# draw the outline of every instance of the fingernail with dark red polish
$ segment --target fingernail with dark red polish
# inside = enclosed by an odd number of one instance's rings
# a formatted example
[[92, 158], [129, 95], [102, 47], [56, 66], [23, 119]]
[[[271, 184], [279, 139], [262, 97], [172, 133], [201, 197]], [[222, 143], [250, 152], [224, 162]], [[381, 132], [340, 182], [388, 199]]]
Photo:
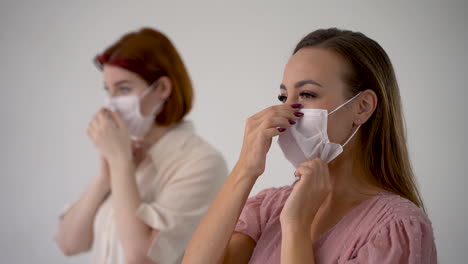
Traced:
[[298, 117], [302, 117], [304, 114], [305, 113], [299, 112], [295, 112], [294, 115]]
[[291, 107], [294, 108], [301, 108], [302, 106], [302, 104], [292, 104]]
[[288, 120], [289, 122], [289, 124], [293, 125], [297, 123], [293, 120]]
[[278, 128], [279, 133], [280, 132], [282, 132], [286, 131], [286, 128]]

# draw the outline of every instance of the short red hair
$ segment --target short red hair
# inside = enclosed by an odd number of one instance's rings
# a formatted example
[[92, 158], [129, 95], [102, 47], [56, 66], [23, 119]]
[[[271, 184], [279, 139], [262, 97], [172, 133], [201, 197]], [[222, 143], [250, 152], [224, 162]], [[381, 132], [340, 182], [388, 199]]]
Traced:
[[169, 126], [182, 120], [191, 110], [193, 101], [193, 88], [188, 73], [180, 56], [170, 40], [162, 33], [150, 28], [144, 28], [139, 31], [128, 33], [115, 43], [109, 47], [103, 52], [95, 57], [95, 62], [100, 70], [106, 64], [121, 67], [137, 74], [150, 85], [162, 76], [166, 76], [171, 80], [172, 86], [172, 90], [171, 94], [165, 103], [162, 110], [155, 120], [156, 123], [163, 126]]

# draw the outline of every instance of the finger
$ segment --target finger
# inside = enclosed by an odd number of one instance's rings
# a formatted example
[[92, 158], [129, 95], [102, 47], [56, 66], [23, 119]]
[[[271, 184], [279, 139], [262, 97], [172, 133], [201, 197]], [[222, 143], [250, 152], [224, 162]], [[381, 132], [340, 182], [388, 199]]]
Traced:
[[260, 126], [259, 127], [264, 129], [267, 128], [280, 128], [278, 127], [284, 128], [288, 128], [292, 126], [292, 125], [287, 118], [279, 117], [271, 117], [271, 118], [264, 120]]
[[281, 105], [282, 106], [272, 107], [268, 110], [270, 111], [266, 111], [265, 115], [268, 114], [268, 115], [281, 116], [285, 118], [290, 118], [288, 119], [296, 120], [300, 119], [303, 115], [303, 113], [299, 111], [301, 109], [295, 109], [289, 106]]
[[279, 135], [283, 133], [287, 130], [286, 128], [276, 127], [272, 128], [268, 128], [264, 130], [263, 135], [265, 139], [272, 139], [274, 137]]
[[313, 169], [307, 166], [299, 166], [296, 170], [296, 175], [300, 180], [301, 181], [310, 183], [312, 181], [316, 181], [319, 179], [317, 179], [319, 174], [317, 170], [318, 169]]
[[120, 115], [116, 112], [112, 111], [106, 109], [106, 111], [109, 115], [112, 121], [114, 122], [116, 126], [120, 128], [125, 127], [125, 124], [123, 120]]
[[102, 123], [106, 122], [107, 117], [106, 114], [106, 110], [105, 108], [101, 108], [96, 114], [96, 119], [95, 117], [96, 121], [100, 124], [104, 124]]
[[302, 119], [302, 118], [304, 114], [301, 112], [297, 111], [283, 110], [279, 110], [276, 115], [287, 119], [294, 122], [291, 123], [294, 124], [299, 120]]
[[98, 129], [99, 125], [98, 121], [96, 120], [98, 119], [94, 119], [89, 123], [88, 128], [91, 131], [96, 131]]
[[117, 127], [117, 123], [114, 120], [111, 114], [112, 111], [108, 110], [107, 108], [103, 108], [98, 112], [96, 120], [100, 124], [98, 125], [103, 127], [106, 126]]
[[88, 130], [88, 135], [90, 139], [91, 139], [94, 143], [96, 139], [96, 135], [94, 131], [92, 130]]
[[265, 116], [278, 115], [295, 120], [299, 119], [301, 114], [295, 115], [294, 114], [294, 113], [299, 111], [301, 106], [303, 105], [296, 104], [298, 105], [285, 104], [281, 104], [283, 105], [277, 105], [269, 107], [265, 109], [253, 116], [252, 117], [253, 120], [256, 120], [264, 118]]
[[317, 158], [314, 159], [310, 160], [309, 160], [302, 163], [301, 166], [308, 167], [312, 169], [318, 169], [318, 168], [323, 166], [321, 162], [322, 162], [321, 159]]

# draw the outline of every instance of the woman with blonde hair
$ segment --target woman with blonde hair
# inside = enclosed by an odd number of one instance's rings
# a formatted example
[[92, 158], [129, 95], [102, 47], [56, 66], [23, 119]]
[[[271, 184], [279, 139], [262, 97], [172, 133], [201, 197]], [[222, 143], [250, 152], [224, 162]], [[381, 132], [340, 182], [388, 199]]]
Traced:
[[[247, 119], [242, 149], [239, 159], [215, 200], [195, 232], [184, 257], [183, 264], [236, 263], [272, 264], [319, 263], [437, 263], [436, 251], [431, 223], [425, 213], [408, 157], [399, 89], [390, 59], [378, 43], [360, 33], [333, 28], [314, 31], [299, 42], [285, 68], [279, 98], [282, 104], [270, 107]], [[294, 166], [297, 179], [293, 185], [267, 189], [248, 199], [253, 186], [265, 169], [266, 156], [275, 135], [285, 156]]]
[[71, 206], [61, 217], [59, 231], [56, 237], [56, 242], [65, 255], [73, 255], [92, 249], [92, 263], [118, 264], [123, 263], [180, 263], [186, 246], [197, 224], [213, 199], [228, 173], [221, 154], [196, 134], [191, 122], [184, 119], [192, 107], [193, 91], [187, 71], [176, 49], [165, 35], [153, 29], [146, 28], [139, 31], [128, 33], [96, 57], [96, 63], [103, 73], [104, 85], [108, 96], [106, 106], [98, 111], [89, 124], [88, 135], [100, 153], [100, 171], [80, 199]]

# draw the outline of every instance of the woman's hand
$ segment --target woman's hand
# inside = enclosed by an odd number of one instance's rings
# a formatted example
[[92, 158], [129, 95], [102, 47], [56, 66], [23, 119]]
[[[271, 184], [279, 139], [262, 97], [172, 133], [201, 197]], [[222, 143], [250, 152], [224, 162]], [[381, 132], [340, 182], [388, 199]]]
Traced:
[[329, 174], [328, 165], [319, 158], [302, 163], [296, 170], [295, 175], [300, 178], [294, 184], [293, 189], [282, 210], [280, 217], [281, 224], [283, 229], [291, 228], [296, 229], [300, 228], [308, 234], [310, 234], [310, 228], [316, 213], [331, 190], [331, 180]]
[[244, 136], [243, 144], [239, 160], [235, 167], [245, 170], [257, 177], [263, 173], [265, 168], [266, 155], [271, 145], [272, 138], [280, 134], [293, 125], [303, 116], [303, 113], [297, 112], [303, 105], [297, 104], [291, 105], [289, 104], [283, 104], [269, 107], [247, 119]]
[[106, 109], [101, 109], [93, 118], [88, 127], [88, 135], [100, 152], [104, 159], [108, 162], [112, 162], [116, 160], [131, 160], [132, 156], [131, 143], [126, 125], [117, 113]]

